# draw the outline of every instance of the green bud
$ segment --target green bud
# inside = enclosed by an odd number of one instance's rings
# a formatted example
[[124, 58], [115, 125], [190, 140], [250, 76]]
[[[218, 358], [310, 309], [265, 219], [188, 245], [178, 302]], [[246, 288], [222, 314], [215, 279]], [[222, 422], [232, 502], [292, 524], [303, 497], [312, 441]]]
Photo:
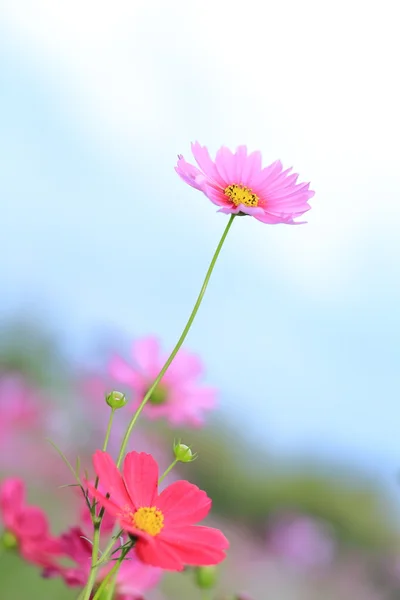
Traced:
[[18, 545], [18, 541], [16, 537], [12, 532], [8, 531], [4, 531], [0, 539], [0, 543], [3, 547], [3, 548], [7, 550], [11, 550], [16, 549]]
[[173, 449], [176, 460], [185, 463], [191, 462], [197, 458], [197, 453], [193, 454], [190, 448], [186, 445], [179, 442], [174, 445]]
[[125, 396], [122, 392], [115, 391], [110, 392], [112, 393], [106, 394], [106, 403], [113, 409], [117, 409], [122, 408], [126, 405], [127, 401]]
[[217, 579], [217, 568], [214, 566], [203, 566], [195, 568], [195, 581], [198, 588], [203, 589], [211, 589], [215, 586]]

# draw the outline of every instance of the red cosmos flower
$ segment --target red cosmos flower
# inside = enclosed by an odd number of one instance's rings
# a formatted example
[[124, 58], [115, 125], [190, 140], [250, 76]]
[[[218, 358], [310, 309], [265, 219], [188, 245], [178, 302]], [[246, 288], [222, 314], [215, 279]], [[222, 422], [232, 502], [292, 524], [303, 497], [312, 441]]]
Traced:
[[148, 564], [175, 571], [181, 571], [185, 565], [213, 565], [223, 561], [229, 542], [218, 529], [195, 525], [208, 515], [211, 507], [211, 501], [207, 494], [196, 486], [184, 480], [176, 481], [158, 494], [158, 467], [153, 457], [145, 453], [129, 452], [125, 458], [122, 475], [117, 469], [112, 459], [107, 453], [97, 450], [93, 457], [94, 468], [103, 487], [110, 495], [110, 500], [88, 483], [88, 487], [92, 494], [106, 510], [118, 519], [122, 528], [136, 539], [135, 550], [139, 559]]
[[50, 535], [48, 522], [46, 516], [42, 510], [35, 506], [29, 506], [25, 504], [25, 488], [22, 480], [10, 478], [4, 481], [0, 488], [0, 512], [5, 529], [4, 536], [9, 546], [16, 546], [24, 559], [32, 563], [46, 568], [54, 564], [55, 557], [61, 553], [60, 544], [58, 540]]

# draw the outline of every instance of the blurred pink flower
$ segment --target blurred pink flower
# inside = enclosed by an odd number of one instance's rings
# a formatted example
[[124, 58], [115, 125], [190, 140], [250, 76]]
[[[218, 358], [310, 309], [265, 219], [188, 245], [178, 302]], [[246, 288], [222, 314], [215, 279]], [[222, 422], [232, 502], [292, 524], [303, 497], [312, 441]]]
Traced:
[[[82, 587], [86, 584], [90, 570], [91, 561], [92, 545], [79, 527], [75, 527], [60, 536], [60, 543], [63, 556], [70, 559], [76, 564], [72, 567], [66, 567], [60, 564], [52, 566], [44, 570], [43, 577], [61, 577], [69, 587]], [[137, 559], [132, 551], [121, 565], [117, 575], [115, 600], [142, 600], [144, 592], [158, 584], [164, 570], [146, 565]], [[104, 568], [100, 569], [97, 580], [97, 587], [114, 564], [111, 560]]]
[[49, 433], [49, 423], [54, 411], [53, 405], [47, 402], [46, 394], [31, 385], [20, 374], [9, 373], [0, 375], [0, 468], [6, 472], [20, 475], [25, 480], [34, 471], [36, 476], [53, 480], [59, 476], [59, 469], [60, 459], [51, 449], [45, 438]]
[[49, 567], [55, 564], [55, 557], [60, 554], [60, 545], [58, 540], [50, 535], [48, 522], [46, 516], [42, 510], [35, 506], [25, 505], [25, 490], [24, 483], [19, 479], [5, 479], [0, 487], [0, 513], [9, 545], [13, 544], [17, 547], [20, 554], [27, 561], [43, 567]]
[[309, 189], [309, 183], [296, 183], [298, 177], [297, 173], [290, 174], [291, 168], [284, 170], [281, 162], [277, 161], [262, 169], [261, 162], [261, 154], [258, 150], [248, 155], [246, 146], [239, 146], [234, 155], [227, 147], [223, 147], [218, 150], [214, 163], [210, 157], [207, 149], [197, 142], [192, 145], [192, 152], [200, 169], [186, 162], [180, 154], [177, 165], [175, 169], [179, 176], [188, 184], [201, 191], [215, 204], [221, 207], [218, 211], [229, 214], [245, 214], [253, 216], [264, 223], [273, 224], [282, 223], [295, 224], [294, 219], [310, 209], [308, 201], [315, 193]]
[[[151, 396], [144, 410], [149, 419], [154, 419], [165, 416], [171, 425], [184, 425], [201, 426], [204, 422], [204, 412], [213, 409], [216, 403], [216, 389], [198, 384], [198, 378], [203, 374], [203, 366], [199, 357], [184, 350], [180, 350], [158, 386]], [[117, 355], [111, 361], [109, 367], [110, 374], [115, 380], [129, 386], [135, 393], [134, 402], [135, 408], [139, 405], [163, 366], [167, 358], [161, 352], [158, 340], [153, 337], [146, 337], [134, 342], [132, 349], [133, 365], [129, 364]]]
[[310, 517], [302, 515], [289, 514], [277, 518], [270, 527], [267, 536], [267, 550], [276, 557], [296, 567], [305, 568], [324, 566], [331, 563], [334, 557], [336, 546], [330, 530], [326, 524]]
[[25, 382], [21, 376], [12, 374], [8, 374], [0, 377], [0, 446], [6, 437], [14, 435], [16, 430], [28, 430], [39, 423], [40, 407], [40, 400], [39, 396], [35, 390]]

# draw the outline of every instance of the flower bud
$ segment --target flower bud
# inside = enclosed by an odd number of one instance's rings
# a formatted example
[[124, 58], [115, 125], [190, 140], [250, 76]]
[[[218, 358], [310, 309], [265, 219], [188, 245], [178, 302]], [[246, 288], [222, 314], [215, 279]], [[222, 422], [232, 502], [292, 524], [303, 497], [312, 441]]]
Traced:
[[179, 442], [174, 445], [173, 449], [176, 460], [180, 462], [186, 463], [191, 462], [197, 458], [197, 453], [193, 454], [190, 448], [186, 445]]
[[195, 568], [195, 581], [198, 588], [203, 589], [211, 589], [215, 586], [217, 579], [217, 568], [214, 566], [203, 566]]
[[116, 409], [122, 408], [126, 405], [127, 401], [125, 395], [122, 393], [117, 391], [113, 391], [108, 394], [106, 394], [106, 402], [111, 408], [115, 410]]
[[12, 550], [18, 547], [18, 541], [15, 535], [11, 532], [6, 530], [3, 533], [0, 537], [0, 545], [4, 547], [3, 548], [7, 550]]

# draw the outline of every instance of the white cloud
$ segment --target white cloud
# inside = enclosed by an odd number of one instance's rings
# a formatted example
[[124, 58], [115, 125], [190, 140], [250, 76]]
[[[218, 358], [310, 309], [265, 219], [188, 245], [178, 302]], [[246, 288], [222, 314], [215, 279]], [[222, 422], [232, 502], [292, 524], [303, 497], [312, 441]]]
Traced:
[[[242, 2], [219, 0], [206, 2], [173, 0], [101, 2], [74, 0], [62, 5], [53, 1], [6, 0], [2, 27], [22, 55], [50, 74], [66, 108], [94, 140], [125, 161], [138, 147], [149, 156], [174, 156], [177, 149], [187, 153], [188, 141], [196, 138], [216, 148], [221, 142], [231, 146], [243, 141], [263, 149], [267, 161], [280, 156], [311, 180], [317, 192], [308, 228], [268, 230], [272, 254], [280, 257], [276, 264], [296, 286], [302, 285], [305, 293], [323, 295], [339, 294], [351, 282], [364, 257], [370, 232], [380, 214], [390, 215], [382, 234], [395, 240], [399, 201], [400, 179], [397, 172], [400, 95], [396, 77], [399, 48], [395, 1], [338, 0], [332, 4], [314, 0], [262, 3], [257, 0]], [[265, 253], [265, 228], [258, 224], [249, 226], [246, 243], [262, 265], [272, 260]], [[384, 184], [390, 176], [391, 185]]]

